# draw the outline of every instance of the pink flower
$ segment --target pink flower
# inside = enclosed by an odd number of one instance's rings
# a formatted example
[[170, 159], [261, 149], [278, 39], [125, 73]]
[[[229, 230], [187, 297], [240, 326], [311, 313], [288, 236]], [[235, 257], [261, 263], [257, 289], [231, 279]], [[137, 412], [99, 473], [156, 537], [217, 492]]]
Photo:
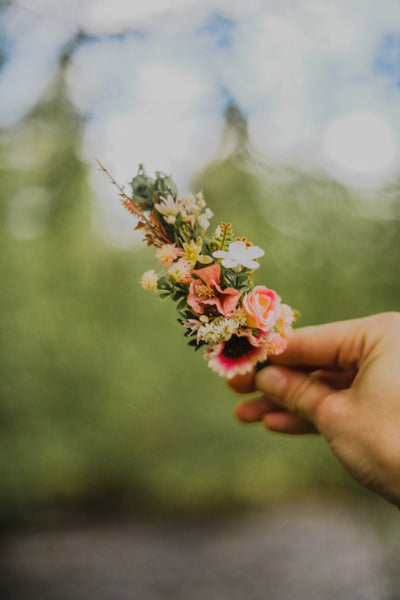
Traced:
[[276, 332], [272, 332], [268, 337], [265, 346], [267, 350], [268, 355], [278, 355], [284, 352], [287, 348], [288, 340]]
[[185, 259], [181, 259], [171, 265], [168, 270], [169, 274], [179, 283], [186, 283], [186, 284], [191, 282], [191, 265]]
[[191, 281], [187, 301], [196, 313], [203, 314], [206, 307], [215, 307], [219, 313], [227, 317], [231, 316], [238, 303], [241, 292], [230, 287], [225, 289], [221, 289], [220, 285], [220, 268], [219, 264], [214, 264], [197, 270], [192, 270], [192, 275], [195, 275], [201, 279], [194, 279]]
[[164, 244], [157, 250], [155, 254], [156, 256], [164, 266], [166, 266], [171, 263], [183, 253], [173, 244]]
[[252, 291], [243, 298], [243, 307], [247, 316], [247, 325], [252, 328], [258, 328], [264, 331], [268, 331], [273, 327], [280, 317], [281, 312], [280, 299], [274, 290], [267, 289], [263, 286], [256, 286]]
[[267, 349], [265, 344], [260, 345], [258, 340], [254, 336], [250, 337], [233, 335], [228, 341], [214, 345], [206, 349], [205, 354], [205, 359], [208, 360], [208, 366], [220, 375], [224, 377], [230, 378], [238, 374], [244, 374], [252, 370], [257, 363], [265, 361], [267, 357]]

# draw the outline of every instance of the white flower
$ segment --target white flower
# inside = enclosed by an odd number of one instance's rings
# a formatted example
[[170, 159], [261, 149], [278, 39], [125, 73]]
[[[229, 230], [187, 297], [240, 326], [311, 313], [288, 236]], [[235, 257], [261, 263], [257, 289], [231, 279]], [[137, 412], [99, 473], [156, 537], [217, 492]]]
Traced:
[[217, 327], [212, 323], [206, 323], [199, 328], [198, 335], [204, 342], [213, 344], [217, 342], [219, 338], [219, 332]]
[[221, 233], [221, 228], [219, 225], [215, 230], [213, 235], [215, 236], [213, 237], [220, 237]]
[[243, 241], [235, 241], [229, 245], [229, 250], [225, 251], [219, 250], [213, 253], [214, 258], [222, 258], [222, 265], [226, 268], [230, 268], [237, 272], [238, 272], [244, 267], [251, 269], [257, 269], [259, 266], [255, 259], [264, 255], [264, 251], [260, 248], [256, 246], [252, 246], [248, 247]]
[[237, 327], [246, 325], [247, 318], [247, 314], [243, 308], [239, 307], [235, 311], [232, 315], [231, 319], [236, 323], [237, 323]]
[[207, 214], [201, 214], [198, 219], [198, 222], [200, 226], [203, 230], [205, 230], [209, 227], [210, 223], [206, 215]]
[[201, 210], [205, 208], [206, 206], [205, 200], [204, 200], [202, 192], [196, 194], [197, 204], [198, 206]]

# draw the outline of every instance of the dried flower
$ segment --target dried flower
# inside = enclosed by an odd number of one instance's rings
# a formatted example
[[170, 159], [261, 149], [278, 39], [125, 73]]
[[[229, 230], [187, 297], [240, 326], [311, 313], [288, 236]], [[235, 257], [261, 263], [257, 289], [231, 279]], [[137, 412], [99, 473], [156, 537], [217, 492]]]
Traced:
[[[179, 321], [183, 326], [190, 345], [198, 347], [207, 345], [205, 356], [211, 369], [228, 379], [234, 375], [251, 371], [257, 363], [265, 361], [270, 356], [279, 354], [286, 349], [295, 315], [289, 306], [281, 303], [275, 291], [262, 286], [253, 286], [253, 272], [259, 266], [257, 260], [265, 253], [262, 249], [253, 245], [244, 238], [235, 238], [231, 223], [222, 222], [209, 239], [205, 235], [213, 213], [206, 205], [202, 193], [178, 199], [178, 190], [170, 177], [157, 172], [155, 179], [148, 177], [140, 166], [138, 174], [132, 181], [132, 197], [127, 196], [121, 187], [109, 176], [113, 184], [117, 186], [123, 204], [137, 219], [136, 229], [143, 230], [145, 242], [156, 247], [155, 257], [166, 267], [166, 272], [158, 276], [154, 269], [147, 271], [141, 278], [141, 284], [144, 290], [158, 293], [160, 298], [170, 298], [176, 302], [180, 317]], [[99, 164], [102, 171], [109, 173]]]

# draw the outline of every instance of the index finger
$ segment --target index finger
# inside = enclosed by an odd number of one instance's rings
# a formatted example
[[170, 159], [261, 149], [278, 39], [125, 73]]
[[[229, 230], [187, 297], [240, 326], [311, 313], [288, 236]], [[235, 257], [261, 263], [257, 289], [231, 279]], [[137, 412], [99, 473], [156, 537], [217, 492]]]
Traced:
[[[292, 366], [307, 372], [323, 369], [354, 371], [361, 354], [364, 338], [364, 334], [368, 328], [370, 317], [306, 327], [294, 330], [293, 335], [289, 340], [287, 348], [281, 355], [268, 357], [268, 363], [286, 366]], [[256, 369], [242, 375], [236, 375], [227, 381], [228, 385], [238, 393], [249, 393], [255, 390], [254, 380]]]
[[323, 368], [337, 368], [341, 369], [353, 366], [356, 360], [358, 341], [362, 323], [365, 319], [353, 319], [355, 320], [344, 321], [315, 326], [306, 327], [294, 330], [293, 334], [288, 343], [287, 349], [282, 354], [270, 358], [271, 363], [287, 366]]

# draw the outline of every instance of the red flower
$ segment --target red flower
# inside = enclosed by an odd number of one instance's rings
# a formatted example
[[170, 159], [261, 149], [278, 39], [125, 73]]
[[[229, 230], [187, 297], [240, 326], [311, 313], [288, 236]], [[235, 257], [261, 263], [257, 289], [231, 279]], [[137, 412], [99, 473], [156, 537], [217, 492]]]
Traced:
[[230, 287], [225, 289], [221, 289], [220, 284], [220, 264], [214, 264], [191, 272], [201, 279], [193, 279], [190, 284], [189, 292], [187, 301], [196, 313], [203, 314], [206, 306], [215, 307], [219, 313], [227, 317], [231, 316], [237, 305], [242, 292]]

